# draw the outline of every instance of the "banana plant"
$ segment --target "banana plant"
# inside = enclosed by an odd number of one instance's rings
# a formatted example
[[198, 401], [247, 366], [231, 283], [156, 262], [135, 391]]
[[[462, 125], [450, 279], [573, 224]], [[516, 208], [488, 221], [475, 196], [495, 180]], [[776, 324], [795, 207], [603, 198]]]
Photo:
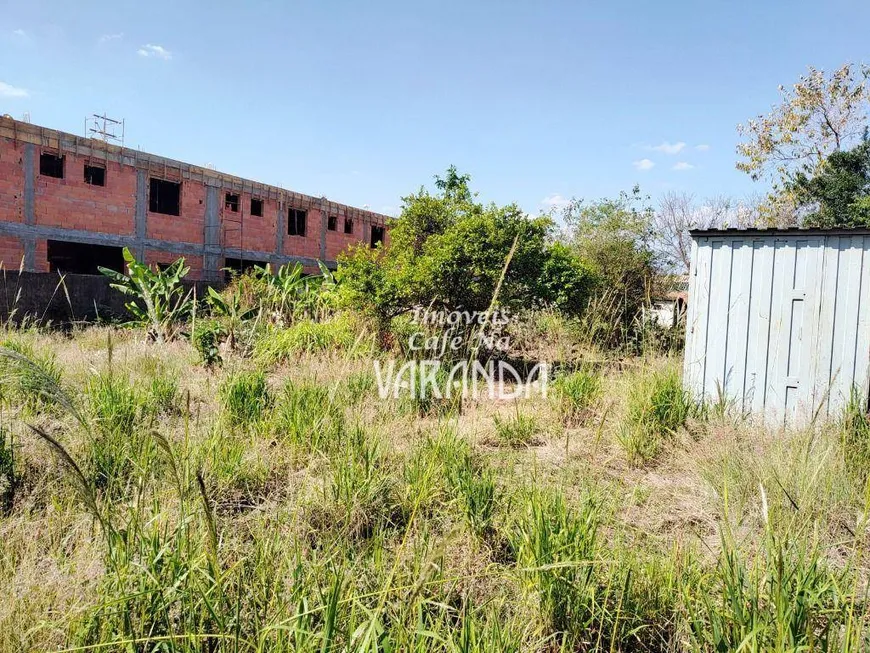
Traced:
[[300, 317], [317, 318], [326, 306], [325, 297], [335, 285], [334, 277], [327, 268], [318, 262], [321, 272], [321, 276], [310, 276], [305, 274], [302, 265], [298, 263], [281, 265], [273, 275], [270, 265], [255, 270], [258, 280], [266, 286], [266, 302], [274, 319], [291, 322]]
[[210, 286], [208, 290], [207, 301], [211, 308], [213, 316], [224, 318], [226, 331], [227, 344], [232, 350], [236, 349], [238, 335], [242, 329], [245, 322], [253, 317], [257, 312], [257, 308], [244, 308], [241, 289], [237, 284], [232, 293], [225, 295], [220, 293]]
[[111, 280], [111, 287], [133, 298], [124, 305], [135, 318], [130, 323], [146, 327], [149, 337], [161, 343], [174, 339], [178, 334], [182, 325], [190, 313], [193, 305], [192, 290], [185, 293], [181, 280], [188, 274], [190, 267], [184, 265], [184, 259], [180, 258], [165, 268], [152, 267], [137, 261], [126, 246], [123, 250], [123, 257], [127, 267], [128, 275], [100, 266], [99, 271]]

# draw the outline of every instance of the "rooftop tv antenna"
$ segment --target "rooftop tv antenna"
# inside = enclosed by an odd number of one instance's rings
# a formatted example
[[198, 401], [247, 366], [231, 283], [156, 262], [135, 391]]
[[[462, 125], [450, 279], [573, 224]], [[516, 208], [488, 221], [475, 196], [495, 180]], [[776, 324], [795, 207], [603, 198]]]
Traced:
[[85, 122], [86, 136], [100, 140], [122, 146], [124, 145], [125, 127], [125, 121], [110, 118], [104, 113], [103, 115], [95, 114], [87, 118]]

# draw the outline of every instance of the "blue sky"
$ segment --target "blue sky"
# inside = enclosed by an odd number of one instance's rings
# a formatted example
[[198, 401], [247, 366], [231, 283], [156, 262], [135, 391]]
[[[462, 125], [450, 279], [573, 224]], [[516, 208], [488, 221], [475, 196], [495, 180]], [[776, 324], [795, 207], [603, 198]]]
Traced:
[[502, 203], [514, 201], [533, 214], [564, 197], [609, 197], [637, 183], [654, 198], [669, 189], [692, 192], [700, 198], [721, 194], [740, 197], [765, 189], [735, 169], [736, 124], [768, 109], [778, 98], [778, 84], [792, 84], [809, 64], [829, 70], [844, 62], [870, 60], [870, 2], [849, 2], [515, 2], [511, 1], [369, 2], [135, 2], [1, 1], [0, 17], [0, 112], [19, 117], [28, 111], [34, 123], [83, 134], [85, 116], [98, 111], [127, 119], [127, 145], [300, 191], [380, 211], [395, 212], [404, 196], [452, 164], [471, 175], [481, 198]]

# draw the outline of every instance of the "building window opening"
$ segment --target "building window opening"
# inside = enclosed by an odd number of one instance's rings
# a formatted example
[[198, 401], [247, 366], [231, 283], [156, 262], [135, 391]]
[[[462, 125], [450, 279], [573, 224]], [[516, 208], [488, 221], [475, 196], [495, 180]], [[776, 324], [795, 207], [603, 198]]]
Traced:
[[64, 179], [64, 156], [59, 156], [49, 153], [40, 153], [40, 175], [61, 179]]
[[121, 247], [79, 243], [53, 240], [47, 240], [47, 257], [50, 271], [74, 274], [100, 274], [99, 268], [103, 267], [120, 272], [124, 271], [123, 251]]
[[251, 216], [263, 217], [263, 200], [256, 198], [251, 198], [250, 211]]
[[234, 212], [239, 212], [239, 207], [240, 199], [238, 194], [226, 193], [225, 196], [225, 209]]
[[344, 223], [344, 233], [347, 234], [353, 234], [353, 220], [349, 218], [345, 218]]
[[329, 231], [337, 231], [337, 216], [333, 215], [328, 215], [327, 227]]
[[103, 167], [84, 164], [84, 180], [86, 184], [98, 186], [105, 186], [105, 179], [106, 169]]
[[180, 215], [180, 196], [181, 184], [173, 182], [154, 178], [150, 178], [150, 204], [149, 208], [150, 212], [176, 216]]
[[374, 248], [378, 246], [377, 245], [383, 242], [384, 238], [384, 227], [376, 226], [372, 225], [371, 229], [370, 247]]
[[225, 281], [229, 282], [233, 277], [246, 272], [251, 271], [257, 268], [265, 269], [268, 264], [268, 261], [232, 258], [226, 257], [224, 263], [224, 269], [223, 267]]
[[288, 235], [299, 236], [305, 237], [306, 233], [307, 210], [290, 208], [288, 214]]

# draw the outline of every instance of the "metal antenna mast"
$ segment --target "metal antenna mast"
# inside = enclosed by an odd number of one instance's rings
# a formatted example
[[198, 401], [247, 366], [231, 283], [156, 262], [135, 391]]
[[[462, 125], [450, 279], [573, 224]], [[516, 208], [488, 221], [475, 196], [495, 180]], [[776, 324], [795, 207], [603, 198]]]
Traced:
[[95, 114], [85, 120], [86, 134], [88, 136], [109, 143], [113, 143], [123, 147], [124, 143], [125, 129], [125, 121], [110, 118], [104, 113], [103, 115]]

